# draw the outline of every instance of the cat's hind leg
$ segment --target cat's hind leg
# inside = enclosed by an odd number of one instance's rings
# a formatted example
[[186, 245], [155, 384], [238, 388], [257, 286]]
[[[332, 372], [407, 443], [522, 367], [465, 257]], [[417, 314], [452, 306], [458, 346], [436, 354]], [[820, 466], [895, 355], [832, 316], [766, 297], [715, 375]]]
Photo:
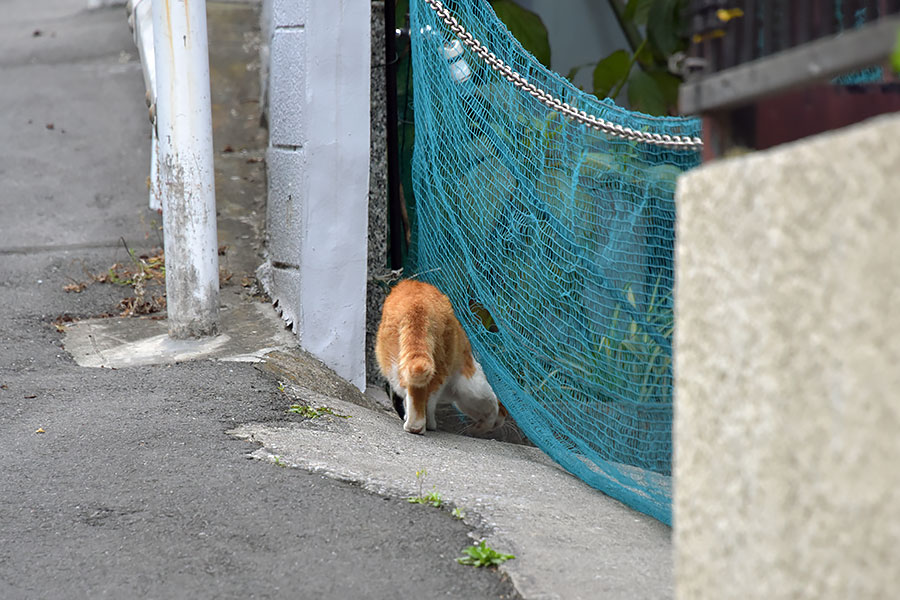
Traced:
[[426, 428], [433, 431], [437, 429], [436, 418], [436, 410], [438, 393], [436, 393], [431, 395], [426, 406]]
[[426, 387], [416, 388], [411, 386], [407, 391], [407, 399], [405, 403], [406, 415], [404, 422], [404, 429], [410, 433], [424, 434], [426, 429], [435, 430], [436, 426], [435, 409], [444, 387], [442, 378], [434, 377]]
[[426, 428], [427, 418], [426, 414], [430, 392], [429, 388], [417, 388], [411, 387], [407, 389], [407, 394], [404, 406], [406, 414], [404, 421], [404, 430], [411, 433], [418, 434], [424, 434]]
[[396, 412], [401, 419], [405, 420], [406, 411], [405, 408], [406, 396], [405, 391], [402, 396], [392, 390], [391, 391], [391, 398], [392, 404]]
[[448, 387], [452, 389], [455, 407], [467, 416], [472, 422], [472, 432], [480, 434], [487, 433], [502, 426], [505, 420], [506, 412], [499, 403], [485, 376], [481, 366], [475, 361], [473, 374], [468, 377], [460, 373], [453, 377], [448, 383]]
[[388, 381], [392, 404], [399, 417], [403, 420], [408, 412], [406, 406], [408, 395], [407, 389], [400, 384], [398, 369], [396, 363], [393, 363], [389, 371], [382, 369]]

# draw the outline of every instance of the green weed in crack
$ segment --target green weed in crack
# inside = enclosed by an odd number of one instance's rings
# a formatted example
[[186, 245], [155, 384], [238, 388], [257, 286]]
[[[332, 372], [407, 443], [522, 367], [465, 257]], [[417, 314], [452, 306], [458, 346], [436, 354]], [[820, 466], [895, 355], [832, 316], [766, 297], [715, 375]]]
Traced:
[[495, 567], [510, 559], [514, 559], [515, 555], [500, 553], [485, 544], [487, 543], [483, 540], [478, 544], [470, 546], [463, 549], [464, 556], [455, 559], [461, 564], [478, 567]]

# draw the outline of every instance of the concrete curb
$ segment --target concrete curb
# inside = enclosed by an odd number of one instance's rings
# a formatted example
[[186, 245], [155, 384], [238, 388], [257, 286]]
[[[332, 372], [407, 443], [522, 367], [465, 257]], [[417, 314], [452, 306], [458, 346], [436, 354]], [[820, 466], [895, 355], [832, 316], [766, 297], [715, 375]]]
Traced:
[[285, 391], [298, 401], [315, 406], [327, 406], [348, 419], [326, 416], [289, 425], [243, 424], [228, 433], [262, 445], [249, 456], [302, 469], [358, 485], [374, 493], [403, 500], [418, 493], [416, 471], [427, 470], [424, 492], [436, 489], [442, 496], [446, 511], [458, 506], [466, 511], [465, 522], [474, 528], [473, 538], [486, 540], [491, 547], [518, 557], [501, 566], [523, 598], [532, 600], [665, 598], [671, 596], [670, 528], [601, 494], [562, 470], [539, 450], [531, 447], [468, 437], [440, 431], [422, 437], [405, 433], [397, 416], [335, 398], [309, 387], [289, 385]]

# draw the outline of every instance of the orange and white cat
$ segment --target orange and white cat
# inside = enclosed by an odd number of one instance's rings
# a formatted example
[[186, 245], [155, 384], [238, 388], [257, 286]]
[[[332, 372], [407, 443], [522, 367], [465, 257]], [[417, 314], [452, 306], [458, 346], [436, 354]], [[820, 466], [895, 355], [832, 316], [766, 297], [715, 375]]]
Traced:
[[435, 409], [439, 403], [452, 403], [474, 422], [473, 432], [486, 433], [498, 428], [504, 423], [507, 414], [489, 385], [481, 367], [473, 357], [469, 341], [454, 313], [449, 298], [432, 285], [417, 280], [404, 280], [396, 285], [385, 300], [375, 346], [376, 356], [381, 372], [389, 382], [393, 392], [401, 397], [405, 431], [417, 434], [436, 429]]

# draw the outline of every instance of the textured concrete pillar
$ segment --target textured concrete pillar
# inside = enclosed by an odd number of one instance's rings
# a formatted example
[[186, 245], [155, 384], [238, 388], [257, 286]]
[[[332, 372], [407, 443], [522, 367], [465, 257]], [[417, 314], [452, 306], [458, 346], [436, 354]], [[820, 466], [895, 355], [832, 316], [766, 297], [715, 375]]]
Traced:
[[374, 352], [375, 341], [386, 290], [377, 278], [383, 278], [388, 272], [387, 244], [388, 238], [387, 135], [386, 129], [387, 105], [385, 72], [384, 1], [373, 1], [371, 7], [371, 115], [368, 207], [368, 277], [366, 299], [366, 371], [368, 384], [380, 387], [385, 383], [379, 372]]
[[766, 152], [715, 163], [682, 176], [678, 190], [676, 305], [675, 541], [676, 597], [685, 600], [759, 599], [894, 598], [900, 581], [900, 116], [889, 116]]
[[268, 263], [267, 288], [303, 347], [360, 389], [365, 387], [365, 352], [370, 102], [370, 6], [368, 2], [335, 3], [300, 0], [270, 0], [263, 6], [264, 30], [270, 30], [268, 82], [268, 120], [270, 128], [270, 143], [267, 158], [269, 183], [267, 213]]

